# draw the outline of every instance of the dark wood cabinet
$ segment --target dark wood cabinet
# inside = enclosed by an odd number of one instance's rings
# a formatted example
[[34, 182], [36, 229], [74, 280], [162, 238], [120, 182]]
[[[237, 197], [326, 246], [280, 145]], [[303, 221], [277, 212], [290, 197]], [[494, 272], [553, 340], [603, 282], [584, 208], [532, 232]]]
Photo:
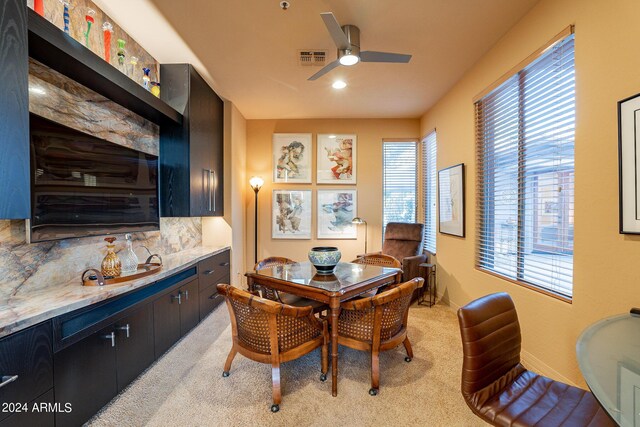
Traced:
[[[54, 403], [54, 395], [53, 388], [43, 395], [21, 407], [21, 411], [13, 413], [12, 415], [0, 422], [0, 427], [53, 427], [55, 424], [55, 414], [50, 405]], [[66, 411], [72, 408], [63, 406], [59, 408], [55, 408], [56, 411]]]
[[224, 105], [222, 101], [190, 64], [161, 64], [162, 86], [161, 99], [184, 115], [182, 125], [168, 123], [161, 126], [160, 137], [160, 169], [161, 191], [160, 204], [161, 216], [179, 217], [196, 216], [222, 216], [224, 211], [223, 206], [223, 143]]
[[67, 413], [62, 412], [56, 413], [56, 425], [63, 426], [77, 426], [81, 425], [97, 412], [117, 394], [116, 353], [116, 333], [113, 327], [107, 327], [69, 346], [54, 355], [55, 383], [55, 400], [59, 405], [71, 404], [72, 410]]
[[0, 38], [2, 46], [0, 50], [0, 184], [0, 219], [24, 219], [30, 217], [30, 184], [28, 86], [27, 3], [23, 0], [2, 0], [0, 4]]
[[132, 314], [114, 323], [114, 330], [116, 334], [116, 357], [117, 379], [118, 391], [122, 391], [127, 386], [155, 360], [154, 351], [153, 311], [151, 304], [145, 304]]
[[162, 296], [153, 302], [154, 319], [154, 339], [155, 357], [158, 358], [172, 346], [181, 336], [180, 323], [180, 306], [177, 299], [181, 298], [178, 288]]
[[199, 308], [199, 295], [198, 280], [194, 280], [180, 288], [181, 297], [180, 312], [180, 321], [181, 337], [186, 334], [198, 324], [200, 319]]
[[[212, 284], [207, 288], [200, 291], [200, 318], [203, 319], [215, 309], [218, 305], [224, 301], [224, 297], [218, 293], [216, 284]], [[222, 277], [219, 283], [229, 283], [230, 276]]]
[[[7, 403], [24, 403], [29, 402], [53, 387], [53, 365], [52, 332], [51, 322], [49, 321], [22, 331], [0, 340], [0, 400], [0, 405]], [[0, 420], [9, 417], [10, 413], [0, 411]]]

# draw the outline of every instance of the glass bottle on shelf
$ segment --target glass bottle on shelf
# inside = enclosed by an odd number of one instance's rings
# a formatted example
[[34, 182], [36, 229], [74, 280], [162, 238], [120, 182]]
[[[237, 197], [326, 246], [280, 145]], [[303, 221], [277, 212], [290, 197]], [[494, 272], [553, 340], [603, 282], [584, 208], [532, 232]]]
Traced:
[[131, 56], [130, 59], [130, 65], [131, 65], [129, 74], [127, 75], [133, 80], [135, 80], [135, 72], [137, 68], [138, 62], [138, 58], [135, 56]]
[[94, 17], [96, 13], [94, 9], [88, 9], [86, 16], [85, 14], [85, 19], [87, 23], [87, 29], [85, 33], [84, 32], [85, 38], [85, 46], [90, 49], [90, 38], [89, 38], [92, 25], [95, 21]]
[[117, 42], [118, 67], [122, 73], [127, 74], [126, 66], [125, 63], [126, 55], [125, 46], [126, 42], [122, 39], [118, 39]]
[[137, 256], [133, 250], [132, 239], [131, 233], [125, 234], [126, 246], [124, 250], [120, 253], [120, 257], [122, 268], [122, 273], [135, 273], [137, 270], [139, 261]]
[[103, 31], [104, 51], [104, 58], [107, 63], [110, 63], [111, 57], [111, 39], [113, 31], [113, 26], [109, 21], [105, 21], [102, 27]]
[[159, 98], [160, 98], [160, 83], [151, 81], [151, 93], [155, 96]]
[[115, 245], [112, 243], [117, 239], [114, 237], [108, 237], [103, 240], [108, 241], [107, 246], [107, 254], [104, 258], [101, 265], [101, 273], [105, 278], [110, 277], [116, 277], [120, 276], [121, 272], [121, 262], [118, 256], [115, 252]]
[[144, 75], [143, 76], [143, 86], [147, 91], [151, 91], [151, 87], [150, 82], [151, 82], [150, 75], [150, 69], [145, 67], [146, 68], [143, 68]]
[[71, 0], [59, 0], [61, 4], [62, 2], [63, 8], [63, 15], [64, 31], [66, 34], [70, 34], [70, 9], [72, 6]]

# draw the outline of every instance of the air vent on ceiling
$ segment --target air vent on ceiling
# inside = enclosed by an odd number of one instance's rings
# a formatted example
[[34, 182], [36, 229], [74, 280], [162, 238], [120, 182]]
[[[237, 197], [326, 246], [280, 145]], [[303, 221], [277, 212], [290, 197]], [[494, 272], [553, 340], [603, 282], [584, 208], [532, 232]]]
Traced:
[[299, 64], [303, 66], [324, 66], [326, 62], [326, 51], [316, 50], [299, 50]]

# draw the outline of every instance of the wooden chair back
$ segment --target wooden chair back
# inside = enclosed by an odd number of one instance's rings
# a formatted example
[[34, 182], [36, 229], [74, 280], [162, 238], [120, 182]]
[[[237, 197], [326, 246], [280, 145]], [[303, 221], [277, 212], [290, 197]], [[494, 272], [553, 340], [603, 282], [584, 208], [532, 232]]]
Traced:
[[[255, 264], [254, 269], [256, 271], [263, 269], [290, 264], [294, 264], [295, 261], [285, 257], [269, 257], [259, 261]], [[261, 292], [263, 297], [275, 301], [281, 301], [280, 297], [277, 291], [273, 289], [265, 287], [260, 287]]]
[[374, 253], [370, 254], [366, 254], [361, 256], [350, 262], [360, 264], [374, 265], [379, 266], [393, 268], [402, 268], [402, 265], [400, 261], [392, 256], [380, 253]]

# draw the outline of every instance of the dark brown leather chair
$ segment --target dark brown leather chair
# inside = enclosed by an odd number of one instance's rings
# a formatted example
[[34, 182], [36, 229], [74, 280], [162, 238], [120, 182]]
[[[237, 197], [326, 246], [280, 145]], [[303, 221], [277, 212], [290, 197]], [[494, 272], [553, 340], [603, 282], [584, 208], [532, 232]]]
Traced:
[[521, 337], [518, 319], [514, 304], [507, 293], [496, 293], [477, 299], [458, 310], [458, 314], [464, 353], [461, 390], [466, 403], [477, 416], [496, 426], [616, 426], [590, 392], [542, 376], [527, 370], [520, 364]]
[[386, 225], [383, 245], [381, 253], [391, 256], [399, 260], [402, 264], [403, 275], [401, 280], [406, 281], [421, 276], [420, 264], [426, 262], [427, 257], [423, 252], [423, 243], [424, 225], [419, 223], [399, 223], [391, 222]]

